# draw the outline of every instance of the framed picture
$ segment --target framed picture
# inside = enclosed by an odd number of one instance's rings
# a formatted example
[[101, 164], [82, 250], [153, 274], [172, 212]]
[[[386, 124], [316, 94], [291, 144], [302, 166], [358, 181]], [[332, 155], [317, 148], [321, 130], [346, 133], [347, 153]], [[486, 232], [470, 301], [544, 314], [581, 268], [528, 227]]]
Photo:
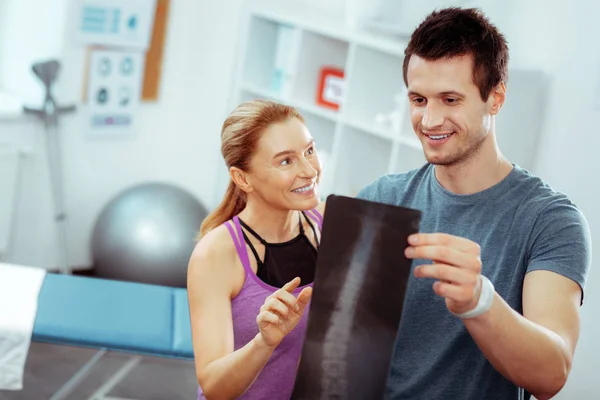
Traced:
[[321, 69], [319, 80], [319, 87], [317, 93], [317, 104], [337, 111], [341, 104], [344, 91], [344, 71], [336, 67], [326, 66]]

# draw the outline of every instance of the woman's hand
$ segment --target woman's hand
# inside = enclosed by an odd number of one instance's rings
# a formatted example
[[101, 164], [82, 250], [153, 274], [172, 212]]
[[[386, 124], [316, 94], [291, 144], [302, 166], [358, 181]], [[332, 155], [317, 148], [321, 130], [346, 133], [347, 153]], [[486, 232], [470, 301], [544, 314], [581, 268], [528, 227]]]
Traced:
[[312, 287], [306, 287], [299, 293], [297, 298], [291, 293], [300, 285], [300, 278], [295, 278], [271, 295], [267, 297], [257, 317], [257, 323], [260, 331], [256, 338], [263, 342], [266, 346], [274, 348], [278, 346], [285, 336], [295, 328], [299, 322], [312, 296]]

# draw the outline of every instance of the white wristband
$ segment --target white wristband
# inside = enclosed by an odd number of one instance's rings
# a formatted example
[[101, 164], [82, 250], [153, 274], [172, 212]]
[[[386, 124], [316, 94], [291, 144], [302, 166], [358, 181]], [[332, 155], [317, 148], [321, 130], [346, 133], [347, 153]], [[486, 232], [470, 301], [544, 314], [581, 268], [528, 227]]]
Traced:
[[481, 290], [477, 305], [472, 310], [462, 313], [452, 313], [456, 316], [462, 319], [474, 318], [488, 311], [491, 307], [493, 303], [495, 293], [495, 289], [491, 281], [485, 276], [481, 275]]

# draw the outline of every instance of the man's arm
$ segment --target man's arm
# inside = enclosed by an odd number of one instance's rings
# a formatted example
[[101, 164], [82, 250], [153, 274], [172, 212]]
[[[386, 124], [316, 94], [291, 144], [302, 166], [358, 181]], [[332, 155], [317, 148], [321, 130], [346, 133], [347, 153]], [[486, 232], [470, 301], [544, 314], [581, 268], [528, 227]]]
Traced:
[[[569, 201], [564, 198], [556, 198], [540, 213], [530, 236], [528, 265], [524, 279], [522, 296], [523, 316], [514, 310], [495, 292], [489, 309], [477, 316], [461, 319], [486, 357], [497, 370], [516, 385], [524, 388], [539, 399], [550, 399], [564, 386], [570, 371], [573, 355], [579, 337], [579, 308], [582, 303], [583, 291], [591, 263], [591, 238], [588, 224], [582, 213]], [[436, 278], [433, 288], [437, 295], [444, 297], [449, 312], [459, 315], [474, 309], [478, 303], [482, 288], [480, 246], [467, 239], [445, 234], [418, 234], [411, 237], [405, 255], [410, 258], [434, 260], [433, 264], [422, 265], [415, 268], [415, 277]]]
[[[484, 354], [495, 368], [516, 385], [524, 388], [541, 400], [552, 398], [564, 385], [570, 370], [571, 362], [579, 331], [579, 320], [578, 309], [582, 292], [579, 284], [553, 272], [537, 269], [528, 273], [524, 282], [523, 295], [524, 316], [519, 315], [495, 292], [491, 308], [478, 316], [462, 320]], [[432, 278], [437, 279], [433, 286], [434, 292], [445, 299], [447, 308], [454, 314], [461, 314], [474, 309], [481, 295], [481, 263], [479, 246], [470, 240], [445, 234], [417, 234], [409, 238], [410, 247], [406, 250], [406, 257], [420, 259], [432, 259], [434, 263], [416, 267], [414, 273], [417, 278]]]
[[569, 374], [573, 357], [579, 334], [579, 308], [581, 297], [581, 289], [578, 284], [569, 279], [550, 271], [537, 270], [527, 274], [524, 282], [523, 295], [523, 316], [517, 313], [497, 294], [489, 311], [477, 317], [463, 320], [466, 327], [486, 357], [497, 370], [516, 385], [524, 388], [540, 400], [550, 399], [560, 391], [565, 384]]

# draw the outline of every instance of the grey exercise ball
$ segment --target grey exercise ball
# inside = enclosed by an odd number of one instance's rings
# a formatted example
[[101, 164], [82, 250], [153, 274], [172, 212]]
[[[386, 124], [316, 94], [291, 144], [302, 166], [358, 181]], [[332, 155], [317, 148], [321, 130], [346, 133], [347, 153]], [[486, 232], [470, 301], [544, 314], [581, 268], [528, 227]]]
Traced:
[[95, 224], [92, 236], [92, 255], [96, 277], [177, 287], [186, 287], [186, 281], [188, 261], [195, 244], [195, 238], [207, 213], [206, 209], [194, 196], [180, 188], [164, 183], [145, 183], [123, 191], [110, 201], [101, 212]]

